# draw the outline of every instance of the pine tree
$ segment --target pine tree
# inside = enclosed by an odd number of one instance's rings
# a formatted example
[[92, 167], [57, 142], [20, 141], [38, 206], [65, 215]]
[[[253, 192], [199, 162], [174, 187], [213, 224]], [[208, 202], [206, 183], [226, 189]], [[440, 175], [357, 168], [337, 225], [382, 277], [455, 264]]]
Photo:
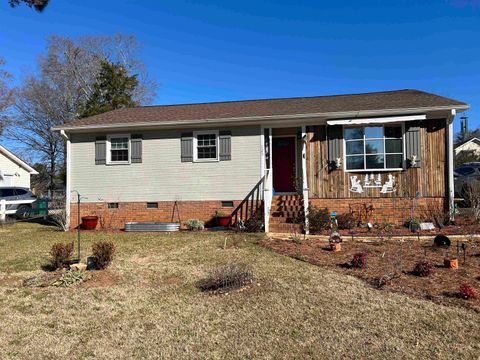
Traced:
[[134, 92], [139, 83], [137, 79], [137, 75], [133, 75], [129, 76], [127, 71], [123, 65], [109, 62], [105, 60], [101, 64], [101, 69], [93, 86], [93, 92], [88, 100], [82, 113], [82, 117], [91, 116], [120, 108], [133, 107], [138, 105], [133, 99]]

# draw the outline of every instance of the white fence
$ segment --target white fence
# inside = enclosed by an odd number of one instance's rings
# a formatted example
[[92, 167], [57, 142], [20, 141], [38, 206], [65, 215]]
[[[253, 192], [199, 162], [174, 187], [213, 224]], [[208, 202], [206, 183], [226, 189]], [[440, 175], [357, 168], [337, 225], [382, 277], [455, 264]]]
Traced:
[[15, 209], [7, 210], [7, 205], [16, 204], [29, 204], [34, 202], [36, 200], [18, 200], [6, 201], [5, 199], [1, 199], [3, 200], [0, 200], [0, 222], [4, 222], [6, 218], [6, 215], [11, 215], [16, 213], [17, 209]]

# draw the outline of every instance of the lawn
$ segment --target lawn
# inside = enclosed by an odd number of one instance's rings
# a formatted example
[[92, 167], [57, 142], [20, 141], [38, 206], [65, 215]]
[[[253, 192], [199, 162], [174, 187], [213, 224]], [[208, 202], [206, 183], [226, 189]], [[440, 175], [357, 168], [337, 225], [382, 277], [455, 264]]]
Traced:
[[[225, 233], [131, 234], [123, 233], [83, 233], [82, 251], [86, 256], [93, 242], [100, 239], [115, 241], [118, 251], [110, 269], [95, 275], [97, 280], [66, 288], [29, 288], [22, 286], [22, 280], [42, 273], [41, 266], [47, 262], [49, 248], [54, 242], [74, 240], [75, 233], [61, 233], [52, 228], [36, 224], [18, 224], [0, 229], [0, 359], [55, 359], [74, 358], [85, 359], [176, 358], [237, 358], [241, 359], [258, 358], [302, 358], [477, 358], [480, 353], [480, 314], [466, 308], [446, 306], [393, 293], [376, 290], [356, 278], [272, 252], [257, 245], [258, 236]], [[232, 261], [243, 262], [251, 266], [256, 277], [254, 284], [245, 290], [231, 292], [225, 295], [211, 295], [200, 292], [195, 285], [212, 267]], [[226, 237], [228, 249], [222, 249]]]

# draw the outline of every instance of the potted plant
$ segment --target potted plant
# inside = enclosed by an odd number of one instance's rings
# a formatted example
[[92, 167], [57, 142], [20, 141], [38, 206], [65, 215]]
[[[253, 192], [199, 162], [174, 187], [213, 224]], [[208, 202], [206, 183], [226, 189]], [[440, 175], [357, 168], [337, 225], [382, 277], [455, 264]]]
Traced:
[[341, 250], [341, 245], [342, 239], [339, 233], [335, 231], [330, 235], [329, 242], [331, 251], [336, 252], [340, 252]]
[[224, 212], [218, 210], [216, 210], [214, 216], [217, 226], [227, 227], [231, 224], [232, 218], [232, 216]]
[[448, 254], [448, 251], [444, 256], [444, 267], [448, 269], [458, 269], [459, 266], [458, 259], [457, 257], [453, 257]]
[[85, 216], [81, 218], [82, 222], [81, 225], [84, 230], [94, 230], [96, 227], [98, 223], [98, 216]]

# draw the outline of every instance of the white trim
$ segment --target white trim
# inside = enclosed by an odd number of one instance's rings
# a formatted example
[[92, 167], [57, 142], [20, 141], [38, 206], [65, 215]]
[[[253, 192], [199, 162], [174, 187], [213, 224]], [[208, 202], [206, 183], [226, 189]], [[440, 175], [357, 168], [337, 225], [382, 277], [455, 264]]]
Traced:
[[71, 203], [71, 141], [68, 135], [62, 129], [61, 134], [66, 140], [66, 155], [65, 153], [66, 161], [66, 186], [65, 203], [66, 219], [66, 223], [65, 230], [68, 230], [70, 227], [70, 223], [71, 215], [70, 211]]
[[361, 118], [337, 120], [331, 120], [327, 121], [327, 125], [357, 125], [376, 124], [393, 123], [411, 121], [426, 120], [426, 115], [413, 115], [409, 116], [384, 117], [370, 118]]
[[[455, 108], [458, 112], [469, 109], [470, 105], [451, 105], [449, 106], [440, 106], [412, 108], [398, 108], [375, 110], [349, 111], [343, 112], [327, 112], [285, 115], [253, 116], [242, 117], [220, 118], [180, 120], [144, 122], [134, 122], [110, 124], [95, 124], [75, 126], [61, 126], [53, 127], [52, 130], [65, 130], [81, 132], [87, 130], [114, 129], [143, 128], [177, 128], [196, 126], [210, 126], [213, 124], [231, 124], [232, 122], [239, 126], [263, 122], [265, 126], [278, 126], [285, 127], [286, 124], [279, 124], [279, 120], [298, 120], [303, 119], [306, 124], [308, 118], [312, 119], [310, 123], [314, 124], [321, 120], [350, 117], [383, 116], [421, 113], [435, 111], [450, 111]], [[292, 125], [296, 124], [293, 121]]]
[[2, 153], [11, 160], [15, 162], [26, 170], [32, 175], [37, 175], [39, 174], [35, 169], [19, 158], [11, 152], [1, 145], [0, 146], [0, 152]]
[[[347, 140], [345, 138], [345, 128], [364, 127], [369, 124], [361, 125], [343, 126], [342, 128], [343, 138], [342, 136], [343, 156], [343, 170], [348, 173], [353, 172], [394, 172], [403, 171], [406, 169], [405, 164], [406, 157], [405, 140], [405, 122], [396, 124], [401, 126], [402, 132], [402, 168], [394, 168], [362, 169], [347, 169], [347, 163], [346, 144]], [[385, 136], [383, 137], [384, 143], [384, 150], [383, 155], [386, 157]], [[369, 140], [381, 140], [381, 138], [369, 138]], [[401, 153], [388, 153], [394, 155], [398, 155]], [[366, 154], [364, 149], [363, 155], [365, 159]], [[363, 139], [365, 147], [365, 134]], [[366, 166], [366, 158], [365, 160], [364, 166]], [[386, 158], [385, 157], [384, 161], [386, 165]], [[394, 123], [389, 125], [395, 125]], [[393, 138], [387, 138], [390, 139], [395, 139]], [[386, 127], [382, 126], [384, 128]]]
[[309, 211], [309, 191], [307, 175], [307, 161], [306, 157], [307, 141], [307, 137], [306, 126], [302, 124], [301, 129], [301, 134], [302, 156], [302, 189], [304, 210], [305, 220], [304, 227], [305, 225], [305, 234], [308, 235], [309, 233], [309, 221], [308, 217]]
[[456, 113], [457, 112], [452, 108], [450, 115], [446, 120], [447, 124], [447, 145], [448, 167], [448, 195], [449, 211], [451, 220], [453, 220], [455, 215], [454, 212], [454, 199], [455, 195], [454, 182], [454, 159], [453, 138], [453, 134], [454, 130], [453, 127], [453, 123]]
[[[219, 130], [204, 130], [202, 131], [194, 131], [193, 134], [193, 162], [218, 162], [219, 160]], [[213, 134], [216, 136], [216, 158], [202, 159], [198, 159], [198, 155], [197, 138], [198, 135], [210, 135]]]
[[[131, 135], [129, 134], [109, 134], [108, 136], [107, 134], [106, 149], [106, 164], [109, 165], [127, 165], [131, 164]], [[124, 137], [128, 138], [128, 160], [126, 161], [112, 161], [111, 158], [111, 139], [118, 138], [126, 138]]]

